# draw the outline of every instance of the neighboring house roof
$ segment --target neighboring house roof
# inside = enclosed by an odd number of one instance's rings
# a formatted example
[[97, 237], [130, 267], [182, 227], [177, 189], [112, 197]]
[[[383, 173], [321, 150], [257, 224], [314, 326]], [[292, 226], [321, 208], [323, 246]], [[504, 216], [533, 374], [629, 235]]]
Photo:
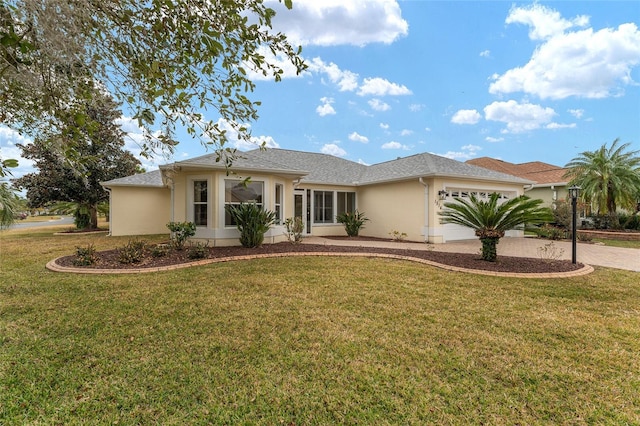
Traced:
[[501, 160], [488, 157], [481, 157], [469, 160], [466, 163], [493, 170], [534, 181], [537, 185], [554, 184], [566, 184], [568, 181], [564, 176], [568, 169], [539, 161], [535, 161], [517, 164], [512, 163]]
[[[369, 166], [326, 154], [271, 148], [264, 150], [258, 149], [241, 153], [234, 161], [231, 169], [240, 172], [257, 172], [278, 173], [298, 176], [302, 182], [309, 184], [343, 185], [354, 186], [396, 181], [424, 177], [440, 176], [504, 182], [520, 184], [533, 184], [532, 180], [427, 153], [418, 154]], [[178, 167], [193, 167], [207, 169], [224, 169], [224, 163], [217, 161], [217, 154], [213, 153], [192, 159], [177, 162], [160, 167], [167, 170]], [[160, 171], [156, 171], [157, 176], [135, 175], [103, 183], [105, 187], [118, 186], [162, 186]]]

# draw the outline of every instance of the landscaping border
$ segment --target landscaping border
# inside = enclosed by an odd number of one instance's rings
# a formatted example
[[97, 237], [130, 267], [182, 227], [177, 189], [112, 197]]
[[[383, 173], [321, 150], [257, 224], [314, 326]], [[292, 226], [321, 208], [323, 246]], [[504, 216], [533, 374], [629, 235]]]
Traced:
[[362, 253], [316, 252], [290, 253], [278, 253], [235, 256], [222, 258], [208, 259], [160, 267], [156, 267], [129, 269], [95, 269], [83, 267], [66, 267], [56, 264], [58, 258], [46, 263], [46, 269], [56, 272], [87, 274], [128, 274], [158, 272], [169, 271], [191, 267], [224, 262], [269, 258], [301, 256], [375, 257], [410, 261], [424, 264], [453, 272], [471, 273], [481, 275], [518, 278], [566, 278], [586, 275], [594, 271], [593, 267], [585, 264], [581, 269], [566, 272], [550, 273], [518, 273], [489, 271], [456, 267], [414, 257], [382, 253]]

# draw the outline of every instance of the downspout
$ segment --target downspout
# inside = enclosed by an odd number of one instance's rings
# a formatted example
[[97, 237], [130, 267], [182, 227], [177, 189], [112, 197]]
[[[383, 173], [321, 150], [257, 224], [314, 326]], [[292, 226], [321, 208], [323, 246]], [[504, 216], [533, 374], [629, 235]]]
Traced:
[[103, 188], [108, 192], [109, 196], [109, 230], [107, 236], [111, 236], [112, 234], [111, 228], [112, 214], [112, 197], [111, 188], [105, 187]]
[[420, 176], [419, 181], [424, 187], [424, 210], [425, 208], [424, 215], [424, 241], [427, 242], [429, 241], [429, 195], [428, 184]]

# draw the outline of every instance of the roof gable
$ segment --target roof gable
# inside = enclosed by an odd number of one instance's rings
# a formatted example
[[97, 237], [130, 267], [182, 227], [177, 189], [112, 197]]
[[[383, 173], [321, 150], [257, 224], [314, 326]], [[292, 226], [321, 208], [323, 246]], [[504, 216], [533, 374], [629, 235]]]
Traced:
[[488, 157], [482, 157], [469, 160], [466, 163], [489, 169], [498, 171], [534, 181], [536, 184], [567, 183], [565, 176], [567, 169], [557, 166], [539, 161], [535, 161], [517, 164], [512, 163], [501, 160]]

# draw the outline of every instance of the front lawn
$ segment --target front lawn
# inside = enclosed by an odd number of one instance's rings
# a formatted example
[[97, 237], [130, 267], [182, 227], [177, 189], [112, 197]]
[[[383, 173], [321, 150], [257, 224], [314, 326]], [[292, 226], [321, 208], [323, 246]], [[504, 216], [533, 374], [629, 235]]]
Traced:
[[103, 236], [53, 236], [51, 230], [17, 231], [0, 232], [0, 424], [352, 424], [640, 424], [640, 282], [638, 273], [601, 268], [584, 277], [550, 280], [521, 280], [454, 273], [404, 261], [358, 258], [278, 258], [226, 263], [169, 272], [137, 275], [73, 275], [48, 272], [43, 264], [93, 241], [98, 250], [124, 245], [128, 239]]

